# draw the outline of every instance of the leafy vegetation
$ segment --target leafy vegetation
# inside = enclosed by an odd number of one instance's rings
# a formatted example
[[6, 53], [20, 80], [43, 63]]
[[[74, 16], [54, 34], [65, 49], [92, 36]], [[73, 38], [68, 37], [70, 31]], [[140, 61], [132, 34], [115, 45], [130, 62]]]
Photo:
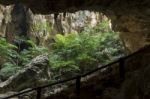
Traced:
[[21, 65], [23, 66], [30, 62], [32, 59], [39, 55], [47, 55], [48, 53], [48, 49], [44, 47], [40, 46], [37, 46], [33, 41], [29, 40], [28, 39], [27, 43], [32, 46], [28, 48], [30, 49], [26, 49], [20, 53], [19, 52], [19, 57], [18, 58]]
[[19, 70], [22, 68], [14, 64], [7, 62], [3, 64], [3, 68], [0, 70], [0, 74], [1, 80], [5, 80], [10, 77], [10, 76], [14, 74]]
[[[117, 33], [114, 32], [109, 28], [108, 21], [105, 21], [101, 23], [96, 27], [92, 29], [87, 29], [86, 30], [87, 26], [83, 32], [78, 34], [76, 33], [72, 33], [62, 36], [64, 35], [57, 34], [55, 39], [55, 43], [52, 44], [53, 48], [49, 57], [50, 59], [50, 65], [53, 69], [57, 71], [57, 74], [61, 75], [65, 74], [69, 75], [77, 73], [83, 73], [98, 67], [99, 66], [103, 65], [123, 55], [123, 50], [122, 45], [118, 37]], [[104, 27], [102, 28], [98, 27], [100, 26]]]
[[48, 50], [46, 48], [39, 46], [38, 46], [34, 43], [31, 41], [26, 41], [26, 43], [28, 43], [32, 46], [28, 48], [30, 49], [26, 49], [22, 51], [19, 53], [18, 54], [18, 50], [17, 46], [13, 45], [9, 43], [4, 39], [0, 39], [0, 66], [3, 69], [0, 69], [0, 77], [5, 80], [6, 79], [10, 76], [16, 73], [16, 72], [22, 68], [28, 63], [35, 57], [42, 54], [47, 54]]
[[8, 63], [8, 61], [12, 63], [13, 64], [14, 63], [13, 58], [16, 58], [17, 56], [17, 52], [14, 50], [18, 48], [17, 47], [11, 44], [7, 43], [5, 39], [1, 38], [0, 41], [0, 65], [4, 64], [7, 60]]
[[0, 68], [2, 68], [0, 72], [1, 77], [2, 75], [6, 77], [6, 78], [14, 73], [15, 73], [15, 71], [19, 68], [16, 68], [16, 63], [14, 59], [16, 59], [18, 54], [17, 51], [14, 51], [18, 48], [17, 47], [11, 44], [7, 43], [5, 39], [1, 38], [0, 41]]
[[[107, 63], [123, 55], [123, 48], [121, 43], [118, 37], [117, 33], [113, 32], [109, 27], [109, 23], [108, 21], [104, 21], [97, 25], [96, 27], [92, 28], [88, 26], [84, 28], [84, 30], [80, 33], [69, 33], [65, 35], [57, 34], [54, 39], [55, 39], [55, 42], [50, 44], [51, 47], [52, 45], [52, 49], [49, 49], [41, 46], [37, 46], [33, 41], [27, 41], [25, 42], [31, 45], [28, 49], [24, 49], [24, 50], [18, 53], [17, 51], [17, 47], [11, 44], [7, 43], [5, 39], [0, 39], [0, 51], [1, 49], [0, 56], [0, 65], [2, 69], [0, 69], [0, 76], [4, 76], [4, 74], [6, 78], [15, 73], [24, 66], [28, 63], [35, 57], [42, 54], [48, 55], [49, 59], [49, 65], [53, 72], [53, 78], [57, 80], [60, 76], [64, 75], [64, 77], [72, 76], [77, 74], [78, 73], [83, 73], [98, 67]], [[38, 31], [40, 27], [43, 27], [40, 25], [35, 29]]]

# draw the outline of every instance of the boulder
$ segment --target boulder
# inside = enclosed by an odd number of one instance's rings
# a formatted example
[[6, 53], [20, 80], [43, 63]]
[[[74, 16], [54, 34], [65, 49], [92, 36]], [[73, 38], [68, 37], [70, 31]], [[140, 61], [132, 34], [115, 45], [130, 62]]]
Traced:
[[47, 82], [49, 78], [48, 69], [48, 61], [49, 63], [47, 56], [40, 55], [33, 59], [30, 63], [26, 65], [24, 69], [20, 70], [19, 72], [12, 76], [7, 80], [1, 83], [0, 84], [0, 93], [4, 93], [8, 91], [16, 91], [14, 92], [22, 90], [26, 88], [30, 88], [34, 87], [39, 86], [46, 83]]

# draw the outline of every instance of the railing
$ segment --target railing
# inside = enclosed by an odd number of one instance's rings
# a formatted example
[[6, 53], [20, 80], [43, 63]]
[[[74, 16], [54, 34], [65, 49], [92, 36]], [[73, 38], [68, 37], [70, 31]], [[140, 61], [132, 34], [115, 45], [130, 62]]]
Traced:
[[124, 64], [126, 59], [127, 59], [143, 51], [147, 48], [150, 47], [150, 45], [147, 46], [127, 56], [125, 56], [115, 61], [103, 66], [91, 71], [81, 75], [79, 75], [75, 77], [73, 77], [69, 79], [58, 81], [53, 83], [38, 87], [26, 90], [10, 96], [4, 97], [6, 98], [0, 98], [3, 99], [8, 99], [14, 97], [19, 96], [26, 93], [30, 92], [35, 91], [37, 92], [36, 99], [41, 99], [41, 95], [42, 89], [47, 88], [45, 87], [50, 87], [55, 85], [64, 83], [74, 80], [76, 80], [76, 95], [78, 96], [80, 95], [81, 79], [83, 77], [87, 76], [96, 72], [103, 69], [113, 65], [117, 63], [119, 63], [119, 71], [120, 77], [121, 79], [125, 79], [125, 64]]

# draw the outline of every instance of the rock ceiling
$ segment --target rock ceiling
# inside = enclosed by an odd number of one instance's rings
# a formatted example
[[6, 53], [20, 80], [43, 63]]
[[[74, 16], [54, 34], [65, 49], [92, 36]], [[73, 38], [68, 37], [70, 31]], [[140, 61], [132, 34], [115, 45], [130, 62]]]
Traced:
[[120, 32], [120, 36], [124, 43], [128, 50], [129, 49], [131, 51], [135, 51], [144, 46], [150, 43], [150, 1], [148, 0], [0, 0], [0, 4], [7, 5], [19, 3], [21, 3], [25, 5], [31, 9], [34, 13], [39, 14], [52, 14], [52, 13], [56, 14], [62, 12], [64, 13], [69, 12], [73, 12], [81, 10], [85, 10], [96, 11], [104, 13], [105, 15], [111, 19], [112, 25], [113, 30], [118, 31]]
[[9, 5], [9, 4], [22, 3], [31, 8], [34, 13], [48, 14], [51, 13], [68, 12], [74, 12], [80, 10], [85, 10], [102, 11], [114, 9], [119, 10], [121, 8], [142, 8], [150, 5], [149, 0], [0, 0], [0, 4]]

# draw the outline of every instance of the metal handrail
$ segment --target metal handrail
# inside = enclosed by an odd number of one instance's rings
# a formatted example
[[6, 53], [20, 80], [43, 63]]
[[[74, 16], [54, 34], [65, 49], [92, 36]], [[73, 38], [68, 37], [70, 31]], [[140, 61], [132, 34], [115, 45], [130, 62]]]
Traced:
[[117, 63], [120, 63], [120, 70], [119, 68], [120, 72], [120, 76], [124, 78], [125, 74], [124, 67], [124, 61], [129, 58], [143, 51], [147, 48], [150, 47], [150, 45], [147, 45], [147, 46], [129, 55], [122, 57], [119, 59], [108, 64], [97, 68], [84, 74], [79, 75], [71, 78], [69, 79], [58, 81], [57, 81], [53, 83], [49, 84], [34, 88], [19, 92], [19, 93], [9, 96], [8, 96], [4, 98], [0, 98], [3, 99], [7, 99], [17, 96], [30, 92], [35, 91], [37, 91], [37, 99], [40, 99], [41, 95], [41, 90], [47, 87], [50, 87], [55, 85], [64, 83], [74, 80], [76, 80], [76, 93], [78, 96], [80, 92], [80, 88], [81, 78], [94, 73], [98, 71], [108, 67], [109, 66], [111, 66]]

